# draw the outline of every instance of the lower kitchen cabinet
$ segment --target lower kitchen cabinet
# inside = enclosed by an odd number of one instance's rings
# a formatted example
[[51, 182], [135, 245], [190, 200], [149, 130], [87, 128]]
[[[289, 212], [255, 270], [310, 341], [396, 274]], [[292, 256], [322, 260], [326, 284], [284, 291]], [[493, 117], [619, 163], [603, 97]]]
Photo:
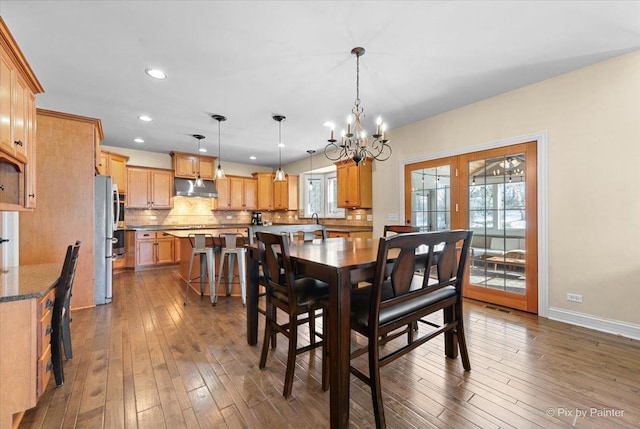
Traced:
[[327, 229], [327, 238], [335, 238], [339, 237], [350, 238], [372, 238], [372, 231], [343, 231], [333, 230]]
[[136, 269], [168, 264], [176, 262], [175, 255], [175, 241], [174, 237], [164, 232], [146, 231], [136, 231], [136, 238], [135, 251]]

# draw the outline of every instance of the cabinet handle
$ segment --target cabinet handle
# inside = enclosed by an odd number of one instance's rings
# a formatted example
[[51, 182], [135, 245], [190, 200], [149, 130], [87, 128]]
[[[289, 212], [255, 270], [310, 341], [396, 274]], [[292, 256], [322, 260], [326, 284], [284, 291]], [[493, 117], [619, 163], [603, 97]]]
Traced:
[[47, 299], [45, 303], [45, 309], [49, 309], [52, 308], [54, 303], [53, 300], [49, 299]]
[[142, 235], [145, 237], [149, 237], [149, 235], [150, 234], [146, 233]]
[[50, 325], [46, 327], [45, 331], [45, 335], [50, 335], [52, 332], [52, 328]]
[[31, 194], [28, 194], [28, 197], [33, 198], [35, 198], [35, 193]]
[[22, 147], [23, 146], [23, 142], [20, 140], [16, 141], [15, 140], [14, 144]]
[[49, 361], [49, 363], [48, 361], [45, 369], [45, 372], [48, 372], [52, 370], [53, 369], [53, 365], [51, 361]]

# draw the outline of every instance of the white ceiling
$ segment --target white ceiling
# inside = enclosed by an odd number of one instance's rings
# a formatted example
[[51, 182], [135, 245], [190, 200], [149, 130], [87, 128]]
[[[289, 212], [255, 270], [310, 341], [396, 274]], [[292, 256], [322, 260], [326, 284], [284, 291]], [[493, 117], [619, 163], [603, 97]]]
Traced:
[[[329, 132], [322, 124], [329, 119], [342, 125], [355, 100], [355, 57], [350, 54], [352, 47], [363, 46], [367, 52], [361, 59], [360, 93], [370, 129], [376, 116], [381, 114], [391, 129], [640, 48], [640, 2], [636, 1], [491, 1], [462, 2], [374, 1], [46, 1], [0, 0], [0, 12], [46, 91], [37, 98], [37, 106], [102, 119], [106, 145], [161, 152], [176, 150], [196, 153], [198, 143], [190, 135], [197, 133], [207, 136], [202, 145], [217, 156], [217, 124], [210, 116], [215, 113], [229, 117], [222, 125], [222, 160], [266, 166], [277, 165], [278, 126], [271, 116], [278, 113], [288, 117], [282, 126], [283, 164], [306, 156], [307, 149], [323, 150]], [[151, 80], [143, 71], [149, 67], [163, 68], [169, 76], [165, 81]], [[146, 112], [155, 120], [144, 124], [135, 117]], [[134, 137], [143, 137], [145, 144], [133, 143]]]

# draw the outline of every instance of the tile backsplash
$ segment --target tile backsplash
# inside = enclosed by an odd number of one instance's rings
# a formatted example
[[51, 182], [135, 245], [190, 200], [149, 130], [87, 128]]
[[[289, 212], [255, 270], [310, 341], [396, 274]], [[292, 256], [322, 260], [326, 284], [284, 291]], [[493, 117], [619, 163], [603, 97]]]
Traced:
[[[183, 197], [174, 197], [174, 208], [169, 210], [139, 209], [125, 209], [125, 221], [128, 226], [153, 225], [169, 226], [176, 225], [245, 224], [251, 223], [252, 211], [230, 211], [212, 210], [213, 204], [212, 199]], [[367, 216], [372, 214], [372, 209], [358, 209], [352, 210], [346, 209], [346, 219], [339, 219], [329, 218], [321, 219], [322, 224], [335, 226], [373, 226], [373, 221], [367, 221]], [[275, 223], [313, 223], [311, 219], [299, 217], [298, 211], [276, 211], [272, 212], [262, 211], [263, 219]]]

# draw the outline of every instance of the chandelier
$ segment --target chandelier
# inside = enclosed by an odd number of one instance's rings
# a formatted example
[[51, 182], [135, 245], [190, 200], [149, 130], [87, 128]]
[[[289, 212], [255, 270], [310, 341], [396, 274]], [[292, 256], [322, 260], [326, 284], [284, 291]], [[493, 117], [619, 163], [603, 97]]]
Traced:
[[198, 134], [194, 134], [193, 137], [197, 139], [198, 143], [198, 169], [197, 176], [196, 180], [194, 184], [194, 188], [204, 188], [205, 186], [203, 179], [201, 178], [200, 171], [200, 154], [202, 150], [201, 149], [201, 140], [205, 138], [205, 136]]
[[379, 161], [386, 161], [391, 155], [391, 148], [388, 144], [389, 140], [385, 139], [385, 135], [386, 125], [382, 123], [382, 118], [378, 117], [376, 121], [376, 132], [369, 137], [362, 125], [361, 121], [365, 116], [363, 107], [360, 106], [361, 102], [359, 92], [359, 71], [360, 57], [365, 54], [365, 49], [361, 47], [357, 47], [352, 49], [351, 53], [356, 55], [356, 97], [354, 106], [347, 119], [347, 131], [342, 130], [340, 141], [336, 140], [334, 134], [334, 124], [330, 123], [326, 124], [331, 128], [330, 137], [325, 148], [325, 156], [329, 159], [333, 161], [347, 160], [352, 159], [357, 166], [361, 163], [366, 163], [366, 158], [372, 158]]
[[493, 171], [493, 176], [503, 175], [508, 176], [508, 181], [511, 182], [512, 180], [512, 176], [524, 176], [524, 169], [518, 168], [518, 166], [521, 166], [521, 161], [515, 157], [508, 157], [499, 163], [499, 166], [503, 168], [502, 173], [499, 168]]
[[283, 146], [281, 136], [281, 125], [282, 121], [286, 120], [286, 117], [282, 115], [273, 115], [273, 119], [278, 122], [279, 132], [278, 148], [279, 154], [279, 165], [274, 177], [274, 182], [283, 182], [287, 180], [285, 173], [282, 169], [281, 154]]
[[219, 148], [218, 153], [218, 165], [215, 174], [215, 179], [225, 179], [226, 177], [225, 173], [221, 166], [221, 154], [220, 131], [220, 125], [222, 121], [226, 121], [227, 118], [221, 115], [213, 114], [212, 118], [218, 121], [218, 144]]

